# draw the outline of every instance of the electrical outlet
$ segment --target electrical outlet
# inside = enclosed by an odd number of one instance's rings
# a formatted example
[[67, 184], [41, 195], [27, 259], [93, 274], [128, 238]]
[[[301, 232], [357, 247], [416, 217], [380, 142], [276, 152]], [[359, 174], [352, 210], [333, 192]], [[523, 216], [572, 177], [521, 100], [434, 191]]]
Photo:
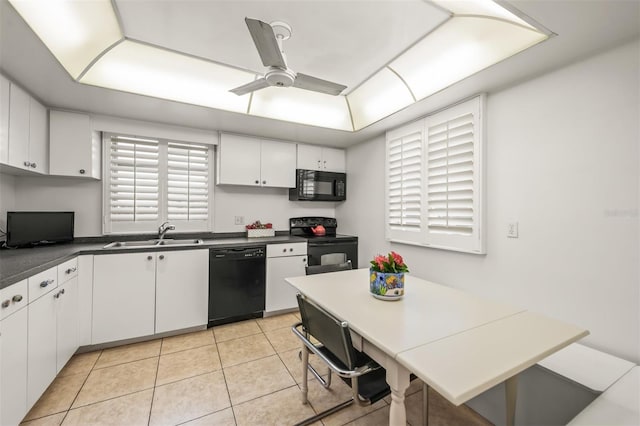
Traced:
[[234, 221], [235, 225], [244, 225], [244, 216], [235, 216]]
[[512, 238], [518, 238], [519, 234], [518, 231], [518, 222], [509, 222], [508, 225], [507, 233], [507, 237]]

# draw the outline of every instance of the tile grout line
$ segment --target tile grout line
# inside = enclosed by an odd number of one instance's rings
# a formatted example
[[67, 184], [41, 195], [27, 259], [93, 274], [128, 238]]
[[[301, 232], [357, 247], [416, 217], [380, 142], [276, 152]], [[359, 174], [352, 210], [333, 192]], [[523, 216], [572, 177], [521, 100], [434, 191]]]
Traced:
[[152, 390], [151, 401], [149, 409], [149, 413], [148, 417], [147, 426], [149, 426], [150, 425], [151, 417], [153, 409], [153, 405], [155, 394], [156, 386], [158, 378], [159, 371], [160, 365], [160, 358], [162, 355], [162, 347], [164, 344], [164, 338], [162, 338], [156, 367], [156, 374], [155, 374], [153, 386]]

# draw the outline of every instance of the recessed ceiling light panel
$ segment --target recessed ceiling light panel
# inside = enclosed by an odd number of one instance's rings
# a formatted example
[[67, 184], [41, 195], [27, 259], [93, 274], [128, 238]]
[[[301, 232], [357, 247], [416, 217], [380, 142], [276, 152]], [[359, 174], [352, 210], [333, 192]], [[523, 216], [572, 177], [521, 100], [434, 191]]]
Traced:
[[76, 1], [60, 0], [9, 0], [12, 5], [23, 18], [72, 77], [76, 80], [90, 63], [106, 49], [123, 37], [115, 13], [109, 0]]
[[186, 103], [237, 112], [247, 112], [249, 97], [240, 97], [228, 91], [228, 87], [234, 87], [254, 78], [254, 74], [152, 46], [130, 41], [124, 41], [101, 57], [81, 79], [82, 83]]

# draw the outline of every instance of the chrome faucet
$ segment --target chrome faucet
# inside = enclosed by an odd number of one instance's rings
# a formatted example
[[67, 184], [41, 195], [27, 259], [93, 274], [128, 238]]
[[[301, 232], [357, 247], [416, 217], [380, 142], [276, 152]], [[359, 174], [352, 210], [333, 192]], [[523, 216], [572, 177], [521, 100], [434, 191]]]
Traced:
[[167, 221], [167, 222], [162, 223], [158, 229], [158, 236], [160, 241], [162, 241], [167, 231], [171, 230], [175, 230], [175, 226]]

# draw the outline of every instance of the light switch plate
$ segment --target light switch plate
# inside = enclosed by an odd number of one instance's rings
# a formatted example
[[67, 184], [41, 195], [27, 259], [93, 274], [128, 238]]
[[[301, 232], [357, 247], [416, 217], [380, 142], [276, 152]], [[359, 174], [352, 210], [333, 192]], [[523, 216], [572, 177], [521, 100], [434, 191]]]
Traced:
[[518, 222], [509, 222], [508, 225], [507, 233], [507, 237], [512, 238], [518, 238], [519, 234], [518, 229]]
[[244, 225], [244, 216], [236, 216], [235, 215], [234, 220], [235, 225]]

